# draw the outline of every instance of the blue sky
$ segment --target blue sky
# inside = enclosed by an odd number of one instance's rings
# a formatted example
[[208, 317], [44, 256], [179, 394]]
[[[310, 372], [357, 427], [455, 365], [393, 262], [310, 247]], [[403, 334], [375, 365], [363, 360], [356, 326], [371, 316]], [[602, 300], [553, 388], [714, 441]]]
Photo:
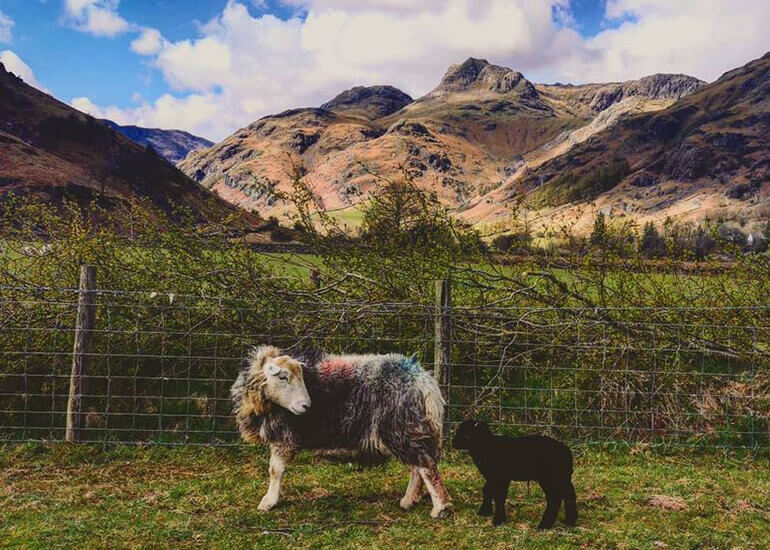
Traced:
[[[147, 61], [133, 54], [129, 48], [134, 36], [125, 34], [106, 39], [76, 30], [62, 18], [62, 0], [0, 0], [0, 9], [15, 21], [12, 48], [29, 65], [33, 67], [37, 78], [58, 97], [65, 99], [80, 96], [87, 96], [96, 103], [129, 107], [134, 103], [131, 98], [137, 92], [146, 99], [153, 100], [170, 89], [157, 71], [148, 66]], [[121, 17], [140, 25], [158, 29], [169, 40], [180, 40], [197, 36], [199, 25], [216, 17], [225, 6], [227, 0], [123, 0], [119, 6]], [[601, 30], [604, 13], [604, 0], [574, 0], [573, 14], [582, 35], [593, 35]], [[249, 2], [243, 3], [254, 17], [269, 13], [284, 19], [304, 15], [304, 10], [273, 1], [261, 7]]]
[[[63, 20], [62, 0], [0, 0], [0, 9], [14, 21], [12, 48], [29, 65], [33, 67], [37, 78], [58, 97], [67, 100], [73, 97], [87, 95], [97, 103], [129, 106], [132, 102], [131, 97], [136, 91], [151, 100], [168, 90], [161, 77], [148, 64], [146, 60], [130, 52], [130, 44], [134, 36], [128, 33], [106, 38], [78, 31]], [[221, 11], [226, 2], [222, 0], [124, 0], [119, 7], [121, 16], [130, 21], [159, 29], [171, 41], [197, 36], [199, 23], [211, 20]], [[261, 10], [248, 6], [256, 14]]]
[[[659, 0], [300, 0], [0, 0], [0, 57], [8, 65], [24, 64], [16, 70], [60, 99], [98, 116], [108, 116], [122, 122], [165, 127], [173, 125], [218, 139], [255, 118], [282, 108], [318, 104], [352, 84], [394, 83], [414, 95], [425, 93], [436, 84], [448, 65], [473, 55], [520, 70], [533, 81], [604, 81], [639, 77], [656, 71], [685, 72], [708, 80], [763, 53], [770, 10], [765, 0], [711, 0], [702, 3]], [[719, 31], [734, 38], [715, 47], [713, 37]]]

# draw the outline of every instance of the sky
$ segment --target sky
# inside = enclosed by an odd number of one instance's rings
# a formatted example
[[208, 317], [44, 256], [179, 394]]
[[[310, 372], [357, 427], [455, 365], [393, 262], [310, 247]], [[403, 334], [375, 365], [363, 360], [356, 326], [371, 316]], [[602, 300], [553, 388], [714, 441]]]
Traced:
[[626, 80], [659, 72], [686, 73], [711, 82], [726, 71], [763, 55], [770, 47], [770, 0], [0, 0], [0, 62], [28, 83], [85, 112], [123, 124], [182, 129], [217, 141], [260, 117], [294, 107], [316, 106], [354, 85], [391, 84], [418, 98], [435, 87], [448, 67], [473, 55], [522, 72], [533, 82], [597, 82]]

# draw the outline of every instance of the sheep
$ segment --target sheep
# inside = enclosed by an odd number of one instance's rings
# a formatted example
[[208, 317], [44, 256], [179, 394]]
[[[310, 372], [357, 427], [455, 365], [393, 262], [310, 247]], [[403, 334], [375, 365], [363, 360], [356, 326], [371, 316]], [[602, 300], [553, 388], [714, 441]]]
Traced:
[[416, 359], [396, 354], [382, 355], [326, 355], [311, 353], [293, 357], [274, 346], [260, 346], [250, 352], [231, 390], [237, 424], [244, 441], [251, 443], [268, 443], [271, 450], [268, 488], [257, 509], [264, 511], [270, 510], [279, 502], [281, 479], [287, 465], [300, 449], [323, 451], [348, 451], [376, 461], [378, 457], [393, 456], [410, 467], [410, 478], [406, 492], [400, 503], [401, 509], [408, 510], [420, 500], [426, 488], [434, 504], [430, 515], [436, 518], [447, 516], [451, 508], [451, 501], [437, 468], [440, 456], [444, 402], [437, 384], [431, 375], [420, 367]]
[[475, 420], [467, 420], [458, 427], [453, 443], [456, 449], [469, 451], [473, 460], [486, 482], [483, 488], [483, 501], [478, 513], [482, 516], [492, 516], [492, 501], [495, 505], [493, 524], [497, 526], [506, 520], [505, 503], [511, 481], [538, 481], [546, 496], [547, 506], [538, 528], [547, 530], [553, 526], [563, 500], [565, 504], [565, 523], [572, 527], [577, 520], [576, 494], [571, 479], [573, 468], [573, 458], [569, 447], [554, 439], [540, 434], [518, 437], [494, 436], [485, 423]]

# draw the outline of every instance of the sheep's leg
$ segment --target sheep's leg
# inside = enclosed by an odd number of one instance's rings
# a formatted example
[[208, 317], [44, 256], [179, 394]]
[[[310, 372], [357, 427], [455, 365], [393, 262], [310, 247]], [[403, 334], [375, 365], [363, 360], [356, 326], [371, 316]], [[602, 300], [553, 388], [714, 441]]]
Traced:
[[506, 500], [510, 484], [510, 481], [506, 480], [507, 481], [500, 481], [493, 484], [493, 499], [495, 504], [495, 508], [493, 520], [493, 525], [498, 526], [505, 522], [506, 518], [506, 512], [505, 508], [506, 504]]
[[577, 510], [575, 488], [571, 481], [567, 481], [566, 485], [564, 498], [565, 506], [565, 524], [569, 526], [575, 525], [578, 515]]
[[419, 467], [419, 472], [431, 497], [433, 505], [431, 516], [435, 518], [443, 517], [447, 515], [451, 509], [451, 501], [448, 493], [440, 476], [436, 464], [426, 467]]
[[280, 494], [280, 489], [282, 476], [288, 463], [293, 457], [295, 453], [293, 449], [284, 446], [274, 445], [271, 448], [271, 454], [269, 464], [269, 480], [268, 489], [266, 493], [259, 504], [258, 509], [262, 511], [266, 511], [271, 509], [279, 502]]
[[482, 491], [483, 501], [482, 499], [482, 504], [478, 511], [478, 515], [485, 517], [491, 516], [493, 512], [492, 502], [493, 502], [492, 488], [492, 484], [488, 481], [486, 481]]
[[546, 495], [547, 505], [538, 528], [541, 529], [550, 529], [554, 524], [560, 508], [563, 497], [563, 488], [552, 483], [541, 483], [540, 484]]
[[412, 466], [411, 470], [410, 479], [405, 495], [400, 502], [400, 507], [404, 510], [409, 510], [421, 499], [424, 493], [424, 483], [417, 467]]

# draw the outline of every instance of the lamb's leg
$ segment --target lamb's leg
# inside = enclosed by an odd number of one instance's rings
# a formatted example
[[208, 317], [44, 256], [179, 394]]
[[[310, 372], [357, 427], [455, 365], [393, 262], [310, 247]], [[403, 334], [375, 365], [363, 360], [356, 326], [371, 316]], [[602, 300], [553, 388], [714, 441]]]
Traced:
[[269, 483], [267, 492], [261, 500], [258, 509], [262, 511], [266, 511], [271, 509], [278, 503], [280, 496], [280, 488], [282, 476], [288, 463], [293, 457], [295, 453], [294, 449], [285, 446], [275, 445], [271, 445], [271, 454], [269, 464]]
[[404, 510], [409, 510], [421, 499], [424, 493], [424, 483], [417, 466], [413, 466], [411, 469], [410, 480], [405, 494], [400, 503], [400, 507]]
[[448, 514], [451, 509], [451, 502], [450, 498], [438, 471], [437, 466], [434, 464], [428, 467], [419, 467], [419, 472], [431, 497], [433, 505], [431, 516], [435, 518], [444, 517]]
[[565, 506], [565, 524], [569, 526], [575, 525], [578, 515], [577, 510], [575, 488], [571, 481], [567, 481], [564, 498]]
[[493, 498], [492, 493], [492, 484], [488, 481], [486, 481], [482, 491], [483, 498], [481, 507], [479, 508], [478, 513], [480, 516], [487, 517], [491, 516], [493, 512], [492, 503]]
[[563, 497], [562, 493], [563, 489], [560, 485], [549, 482], [539, 482], [545, 493], [547, 505], [538, 528], [541, 529], [549, 529], [553, 526], [559, 511]]
[[506, 512], [505, 508], [508, 491], [510, 485], [510, 481], [504, 481], [496, 482], [490, 487], [492, 488], [493, 498], [495, 505], [495, 510], [493, 520], [493, 525], [498, 526], [502, 524], [506, 519]]

